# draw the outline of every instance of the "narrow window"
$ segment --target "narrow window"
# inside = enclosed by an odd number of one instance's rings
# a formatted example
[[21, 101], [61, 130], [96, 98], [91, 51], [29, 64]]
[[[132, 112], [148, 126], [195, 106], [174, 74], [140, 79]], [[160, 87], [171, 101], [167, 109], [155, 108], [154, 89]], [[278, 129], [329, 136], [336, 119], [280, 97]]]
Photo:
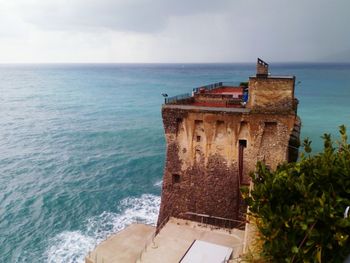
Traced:
[[276, 127], [277, 126], [277, 122], [265, 122], [265, 127]]
[[201, 136], [196, 136], [196, 141], [199, 142], [201, 141]]
[[172, 180], [174, 184], [177, 183], [181, 182], [180, 181], [180, 175], [178, 174], [173, 174], [172, 176]]

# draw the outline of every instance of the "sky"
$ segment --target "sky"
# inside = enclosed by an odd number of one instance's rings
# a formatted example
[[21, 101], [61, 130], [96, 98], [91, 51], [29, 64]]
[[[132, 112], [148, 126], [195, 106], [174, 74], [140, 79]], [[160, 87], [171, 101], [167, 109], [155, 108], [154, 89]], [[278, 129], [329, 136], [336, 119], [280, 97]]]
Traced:
[[350, 62], [350, 0], [345, 0], [0, 0], [0, 63], [148, 63], [157, 62], [161, 63], [222, 62], [254, 62], [258, 56], [270, 62], [329, 62], [333, 61]]

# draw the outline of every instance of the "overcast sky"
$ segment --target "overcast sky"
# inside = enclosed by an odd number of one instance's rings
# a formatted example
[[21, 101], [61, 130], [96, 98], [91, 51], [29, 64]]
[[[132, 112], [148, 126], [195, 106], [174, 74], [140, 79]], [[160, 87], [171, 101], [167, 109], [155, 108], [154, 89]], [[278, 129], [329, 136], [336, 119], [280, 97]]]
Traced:
[[0, 0], [0, 63], [19, 62], [181, 62], [254, 62], [258, 56], [270, 61], [350, 61], [350, 0], [344, 0]]

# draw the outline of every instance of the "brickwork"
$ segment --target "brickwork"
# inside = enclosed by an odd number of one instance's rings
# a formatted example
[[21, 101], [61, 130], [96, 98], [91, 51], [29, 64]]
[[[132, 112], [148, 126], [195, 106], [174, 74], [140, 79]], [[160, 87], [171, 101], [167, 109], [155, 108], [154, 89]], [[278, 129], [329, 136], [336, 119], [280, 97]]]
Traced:
[[266, 112], [294, 112], [294, 88], [295, 78], [272, 78], [274, 77], [263, 78], [251, 77], [249, 80], [249, 94], [248, 107], [255, 111]]

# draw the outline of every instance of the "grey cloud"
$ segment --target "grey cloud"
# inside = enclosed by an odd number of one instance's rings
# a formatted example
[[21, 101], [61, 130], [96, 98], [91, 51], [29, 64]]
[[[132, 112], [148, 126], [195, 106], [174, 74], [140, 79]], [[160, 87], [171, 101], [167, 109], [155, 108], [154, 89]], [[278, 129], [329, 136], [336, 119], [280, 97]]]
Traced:
[[[327, 57], [343, 57], [348, 54], [350, 46], [350, 17], [348, 13], [350, 6], [350, 0], [235, 0], [13, 0], [20, 10], [22, 19], [36, 25], [39, 30], [45, 33], [55, 29], [65, 32], [90, 35], [81, 37], [81, 42], [94, 40], [101, 45], [101, 49], [106, 48], [106, 41], [102, 39], [103, 35], [118, 44], [127, 54], [131, 44], [134, 48], [155, 61], [169, 62], [176, 61], [198, 62], [223, 61], [252, 61], [259, 55], [270, 61], [296, 61], [331, 60]], [[66, 36], [74, 37], [73, 33]], [[139, 59], [138, 55], [135, 60]]]
[[104, 0], [97, 1], [91, 0], [73, 0], [69, 2], [48, 1], [43, 3], [24, 4], [25, 8], [22, 11], [26, 20], [41, 27], [52, 29], [73, 30], [87, 28], [105, 28], [114, 30], [151, 33], [160, 31], [166, 27], [169, 17], [174, 16], [184, 16], [208, 13], [222, 12], [231, 5], [231, 0], [212, 1], [214, 0], [179, 0], [175, 1], [171, 0], [132, 0], [126, 1]]

